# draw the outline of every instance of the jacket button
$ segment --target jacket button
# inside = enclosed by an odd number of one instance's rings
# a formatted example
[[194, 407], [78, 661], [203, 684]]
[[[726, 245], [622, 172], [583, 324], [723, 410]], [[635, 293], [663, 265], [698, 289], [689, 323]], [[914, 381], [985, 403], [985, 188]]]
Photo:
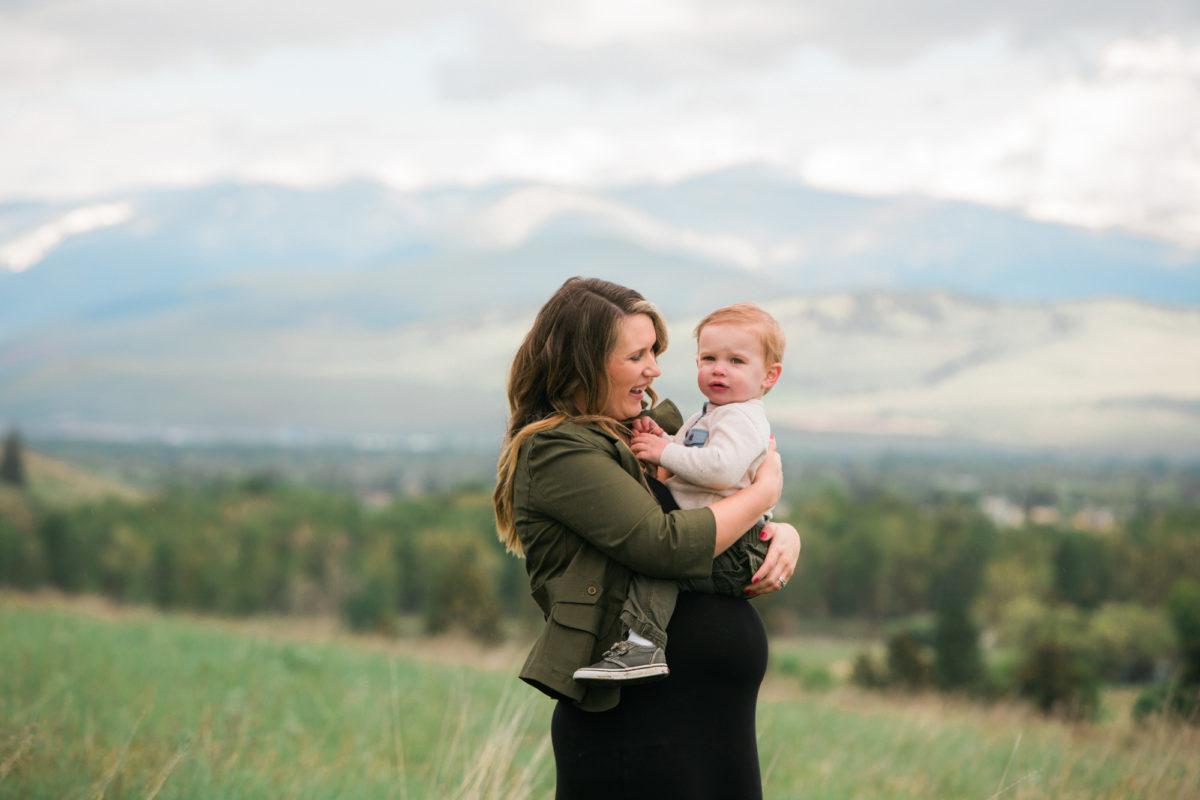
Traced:
[[587, 586], [587, 595], [596, 595], [598, 590], [596, 586]]

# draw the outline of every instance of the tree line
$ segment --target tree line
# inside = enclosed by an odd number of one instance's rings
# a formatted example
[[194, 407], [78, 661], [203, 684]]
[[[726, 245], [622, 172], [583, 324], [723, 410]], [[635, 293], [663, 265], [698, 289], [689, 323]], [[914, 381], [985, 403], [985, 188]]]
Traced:
[[[884, 660], [862, 659], [855, 674], [864, 684], [1020, 689], [1037, 695], [1037, 674], [1088, 673], [1079, 680], [1145, 682], [1166, 677], [1192, 645], [1181, 639], [1179, 619], [1187, 618], [1188, 582], [1200, 582], [1200, 509], [1187, 505], [1143, 509], [1103, 534], [1048, 524], [998, 530], [968, 497], [913, 498], [880, 489], [830, 486], [788, 498], [786, 516], [800, 530], [804, 545], [797, 576], [787, 590], [757, 602], [769, 627], [788, 631], [815, 619], [869, 620], [887, 633], [888, 651]], [[498, 641], [512, 625], [534, 625], [541, 619], [529, 596], [523, 562], [508, 556], [496, 539], [488, 487], [395, 499], [383, 508], [368, 508], [349, 494], [257, 476], [235, 482], [169, 488], [147, 501], [108, 499], [56, 506], [38, 503], [27, 490], [23, 470], [8, 463], [0, 490], [0, 586], [103, 594], [117, 601], [224, 614], [334, 614], [354, 629], [399, 633], [415, 624], [432, 633], [457, 627], [485, 640]], [[1085, 703], [1068, 690], [1054, 690], [1045, 704]], [[984, 668], [984, 645], [998, 670]]]
[[1013, 529], [997, 529], [967, 496], [920, 503], [877, 489], [855, 492], [834, 488], [810, 496], [795, 508], [793, 518], [805, 541], [796, 589], [777, 597], [792, 613], [876, 619], [885, 631], [886, 651], [881, 658], [864, 652], [855, 664], [854, 681], [873, 688], [939, 688], [987, 696], [1023, 694], [1045, 711], [1085, 719], [1097, 712], [1099, 686], [1104, 683], [1153, 684], [1137, 705], [1143, 716], [1174, 702], [1174, 712], [1197, 717], [1197, 685], [1200, 681], [1200, 509], [1187, 505], [1142, 509], [1113, 529], [1099, 534], [1057, 525], [1029, 524]]
[[522, 565], [496, 548], [489, 497], [482, 491], [398, 501], [382, 509], [368, 510], [353, 497], [302, 486], [278, 485], [269, 479], [253, 478], [235, 484], [172, 489], [145, 503], [108, 499], [46, 509], [10, 489], [0, 495], [0, 585], [29, 590], [47, 586], [71, 593], [98, 593], [121, 602], [232, 615], [267, 614], [337, 614], [356, 630], [396, 631], [404, 618], [418, 618], [429, 633], [457, 626], [485, 640], [500, 637], [505, 619], [530, 618]]

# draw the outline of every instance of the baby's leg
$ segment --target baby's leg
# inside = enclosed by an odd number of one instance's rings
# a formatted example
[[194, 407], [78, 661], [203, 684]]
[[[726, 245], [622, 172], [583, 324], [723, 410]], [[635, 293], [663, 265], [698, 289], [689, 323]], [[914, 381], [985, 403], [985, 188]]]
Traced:
[[733, 545], [714, 558], [711, 578], [680, 582], [680, 589], [745, 598], [744, 588], [750, 584], [754, 574], [762, 565], [769, 545], [760, 538], [764, 523], [759, 523], [742, 535]]
[[632, 631], [665, 649], [667, 641], [666, 628], [674, 611], [678, 592], [677, 582], [651, 578], [641, 575], [635, 575], [631, 581], [626, 599], [622, 609], [621, 620]]
[[674, 609], [678, 592], [674, 582], [654, 579], [636, 575], [631, 581], [628, 594], [621, 613], [621, 619], [629, 629], [629, 637], [612, 645], [598, 662], [575, 670], [572, 677], [581, 683], [598, 685], [635, 684], [664, 678], [670, 673], [665, 657], [667, 637], [666, 628]]

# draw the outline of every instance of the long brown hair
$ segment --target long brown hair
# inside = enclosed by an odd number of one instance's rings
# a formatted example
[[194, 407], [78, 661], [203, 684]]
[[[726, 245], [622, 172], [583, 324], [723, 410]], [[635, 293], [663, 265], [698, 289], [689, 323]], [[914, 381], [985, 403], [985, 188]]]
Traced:
[[[605, 361], [617, 345], [620, 320], [631, 314], [645, 314], [652, 320], [656, 335], [653, 351], [656, 356], [666, 349], [668, 339], [665, 325], [657, 309], [638, 292], [604, 280], [569, 278], [543, 306], [513, 359], [508, 378], [509, 421], [499, 460], [493, 502], [499, 537], [509, 551], [521, 557], [523, 550], [514, 525], [513, 512], [516, 467], [520, 447], [531, 435], [555, 426], [568, 419], [596, 423], [616, 433], [619, 422], [602, 414], [611, 387]], [[652, 403], [657, 401], [657, 394], [647, 389]], [[584, 408], [579, 408], [576, 400], [582, 396]]]

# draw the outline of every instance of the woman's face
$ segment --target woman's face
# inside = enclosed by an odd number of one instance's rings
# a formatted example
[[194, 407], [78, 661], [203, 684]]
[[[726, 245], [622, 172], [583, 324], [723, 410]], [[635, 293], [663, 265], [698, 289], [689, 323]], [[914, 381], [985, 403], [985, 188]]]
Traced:
[[606, 364], [610, 388], [608, 397], [602, 413], [619, 421], [630, 419], [641, 413], [644, 392], [661, 373], [654, 352], [657, 337], [652, 319], [647, 314], [632, 314], [624, 317], [618, 324], [618, 339], [615, 349], [609, 354]]

